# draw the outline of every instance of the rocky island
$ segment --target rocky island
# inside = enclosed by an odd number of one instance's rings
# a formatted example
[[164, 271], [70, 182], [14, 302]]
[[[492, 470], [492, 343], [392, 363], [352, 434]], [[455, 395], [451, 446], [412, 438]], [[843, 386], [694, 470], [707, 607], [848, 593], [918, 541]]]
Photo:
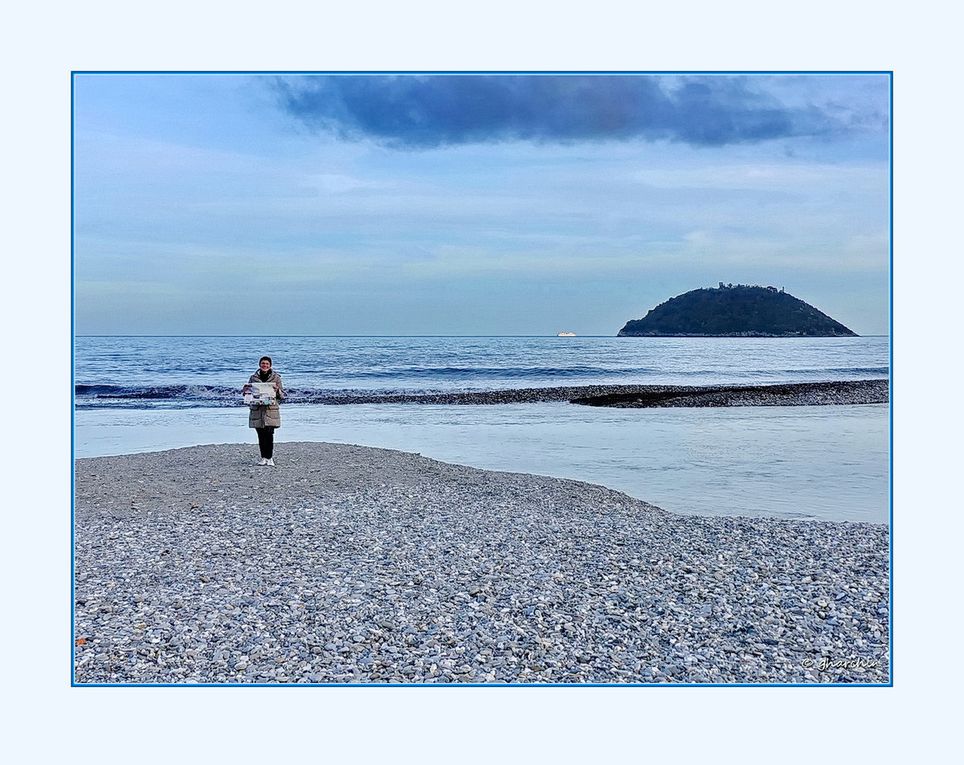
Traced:
[[694, 336], [717, 337], [854, 337], [856, 333], [809, 304], [775, 287], [751, 285], [725, 285], [721, 282], [717, 288], [701, 288], [676, 296], [650, 310], [643, 319], [629, 320], [616, 336], [683, 337]]

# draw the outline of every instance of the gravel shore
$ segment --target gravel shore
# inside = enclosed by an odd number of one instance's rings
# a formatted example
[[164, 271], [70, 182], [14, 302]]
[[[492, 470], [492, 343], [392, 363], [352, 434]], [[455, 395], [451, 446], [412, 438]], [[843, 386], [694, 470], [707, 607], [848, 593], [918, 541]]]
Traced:
[[812, 405], [885, 403], [888, 399], [888, 380], [870, 380], [747, 386], [609, 385], [542, 387], [469, 392], [402, 394], [364, 393], [345, 391], [309, 395], [294, 389], [289, 396], [289, 402], [333, 405], [387, 403], [445, 405], [483, 405], [569, 401], [573, 403], [601, 406], [644, 407], [669, 406], [715, 406]]
[[75, 545], [75, 682], [90, 683], [881, 683], [888, 681], [888, 528], [877, 524], [679, 516], [603, 487], [570, 480], [472, 469], [395, 451], [321, 443], [279, 443], [275, 469], [255, 466], [257, 446], [232, 444], [76, 460]]
[[888, 403], [889, 385], [887, 380], [864, 380], [748, 386], [705, 386], [652, 388], [645, 390], [618, 392], [574, 398], [572, 403], [585, 405], [630, 408], [678, 407], [786, 406], [846, 405]]

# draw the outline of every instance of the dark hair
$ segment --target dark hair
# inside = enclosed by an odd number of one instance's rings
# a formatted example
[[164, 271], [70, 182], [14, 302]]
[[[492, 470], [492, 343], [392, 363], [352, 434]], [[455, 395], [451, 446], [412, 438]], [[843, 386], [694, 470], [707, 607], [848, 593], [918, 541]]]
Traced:
[[259, 366], [261, 361], [265, 361], [266, 360], [271, 364], [273, 363], [271, 358], [268, 356], [262, 356], [259, 360]]

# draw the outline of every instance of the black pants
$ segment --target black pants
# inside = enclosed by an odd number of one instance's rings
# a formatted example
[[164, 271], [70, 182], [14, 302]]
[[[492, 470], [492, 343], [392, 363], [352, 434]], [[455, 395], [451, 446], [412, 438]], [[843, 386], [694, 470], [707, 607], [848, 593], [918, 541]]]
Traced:
[[261, 457], [267, 459], [271, 459], [273, 455], [273, 444], [275, 427], [271, 426], [269, 427], [256, 428], [258, 438]]

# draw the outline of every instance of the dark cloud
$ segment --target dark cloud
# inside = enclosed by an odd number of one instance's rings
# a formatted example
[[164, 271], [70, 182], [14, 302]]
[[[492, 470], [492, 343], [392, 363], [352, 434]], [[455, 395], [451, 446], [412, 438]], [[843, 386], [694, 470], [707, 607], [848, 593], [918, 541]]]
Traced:
[[708, 77], [615, 75], [319, 75], [277, 79], [274, 84], [283, 110], [313, 129], [330, 131], [348, 139], [369, 138], [397, 148], [429, 148], [456, 144], [517, 140], [539, 142], [640, 139], [673, 141], [709, 147], [802, 136], [827, 136], [852, 130], [852, 117], [815, 106], [789, 106], [762, 89], [752, 77], [712, 76]]

